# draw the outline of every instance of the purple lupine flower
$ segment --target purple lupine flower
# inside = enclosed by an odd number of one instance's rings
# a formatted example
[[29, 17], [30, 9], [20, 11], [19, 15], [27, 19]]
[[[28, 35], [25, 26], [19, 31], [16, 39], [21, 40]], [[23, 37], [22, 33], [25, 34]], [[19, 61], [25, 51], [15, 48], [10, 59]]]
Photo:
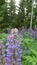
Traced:
[[19, 63], [16, 65], [22, 65], [21, 62], [17, 62]]
[[10, 65], [10, 63], [5, 63], [5, 65]]
[[35, 29], [33, 30], [37, 32], [37, 28], [33, 28]]
[[24, 33], [26, 32], [26, 29], [23, 25], [21, 31], [21, 32], [24, 37]]
[[35, 28], [34, 31], [34, 37], [37, 41], [37, 28]]
[[28, 30], [28, 38], [31, 38], [33, 33], [33, 31], [30, 27]]
[[12, 33], [11, 32], [11, 29], [8, 29], [8, 34]]
[[[12, 63], [14, 65], [21, 65], [21, 62], [22, 50], [20, 46], [21, 42], [20, 43], [19, 37], [17, 33], [15, 33], [15, 31], [17, 32], [16, 28], [15, 30], [11, 29], [14, 31], [14, 32], [13, 32], [8, 36], [7, 37], [7, 41], [6, 48], [7, 46], [6, 51], [6, 57], [5, 62], [6, 60], [5, 65], [12, 65], [11, 64]], [[17, 40], [17, 38], [18, 38], [18, 39]], [[9, 63], [9, 64], [8, 64], [8, 63]]]
[[7, 42], [10, 42], [11, 38], [11, 35], [8, 35], [7, 38]]
[[33, 38], [37, 40], [37, 28], [35, 28], [32, 34]]
[[[2, 65], [4, 62], [4, 47], [3, 43], [0, 43], [0, 65]], [[2, 63], [2, 61], [3, 61], [3, 62]]]

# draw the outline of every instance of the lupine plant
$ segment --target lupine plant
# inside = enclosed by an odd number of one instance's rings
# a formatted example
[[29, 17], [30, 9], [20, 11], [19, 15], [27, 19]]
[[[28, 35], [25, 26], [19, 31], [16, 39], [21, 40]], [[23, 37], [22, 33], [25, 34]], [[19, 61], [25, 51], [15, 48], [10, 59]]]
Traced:
[[0, 65], [4, 65], [4, 46], [1, 42], [0, 45]]
[[33, 38], [37, 40], [37, 28], [34, 29], [34, 30], [30, 28], [28, 30], [28, 38]]
[[26, 29], [23, 25], [21, 30], [22, 36], [24, 36], [25, 31], [26, 33]]
[[28, 38], [32, 38], [33, 36], [32, 37], [33, 33], [33, 31], [30, 27], [28, 30]]
[[18, 33], [17, 35], [18, 29], [14, 28], [16, 29], [12, 29], [11, 32], [11, 34], [7, 36], [7, 38], [6, 49], [5, 54], [6, 52], [5, 59], [5, 65], [21, 65], [21, 62], [22, 50], [20, 46], [20, 42], [21, 43], [18, 37]]
[[34, 38], [37, 39], [37, 28], [35, 28], [34, 31]]

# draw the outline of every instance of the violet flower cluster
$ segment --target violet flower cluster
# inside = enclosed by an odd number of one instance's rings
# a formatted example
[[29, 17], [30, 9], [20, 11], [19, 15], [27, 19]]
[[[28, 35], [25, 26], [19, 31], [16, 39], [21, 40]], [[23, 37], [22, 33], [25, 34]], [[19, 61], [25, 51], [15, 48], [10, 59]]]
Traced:
[[0, 65], [4, 65], [4, 46], [1, 42], [0, 45]]
[[33, 31], [30, 27], [28, 30], [28, 38], [32, 38], [33, 36]]
[[33, 35], [36, 40], [37, 40], [37, 28], [35, 28], [34, 31]]
[[28, 38], [33, 38], [37, 40], [37, 28], [34, 29], [34, 30], [30, 28], [28, 30]]
[[22, 36], [24, 36], [25, 31], [26, 33], [26, 29], [23, 25], [21, 30]]
[[21, 65], [21, 60], [22, 54], [22, 50], [20, 46], [20, 42], [21, 43], [18, 37], [17, 33], [12, 33], [8, 35], [7, 38], [6, 48], [5, 53], [6, 53], [5, 56], [5, 65]]

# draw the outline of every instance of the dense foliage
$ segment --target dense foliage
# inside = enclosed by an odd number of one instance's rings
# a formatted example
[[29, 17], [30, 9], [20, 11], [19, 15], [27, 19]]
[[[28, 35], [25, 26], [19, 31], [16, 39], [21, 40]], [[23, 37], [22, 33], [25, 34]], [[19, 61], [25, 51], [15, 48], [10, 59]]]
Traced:
[[37, 41], [36, 41], [32, 38], [33, 39], [26, 38], [22, 38], [22, 42], [21, 46], [23, 50], [22, 59], [22, 65], [37, 65]]
[[[2, 30], [2, 32], [7, 30], [9, 28], [15, 27], [19, 28], [23, 26], [23, 25], [27, 28], [31, 27], [30, 26], [31, 19], [32, 7], [32, 0], [20, 0], [19, 5], [20, 6], [16, 6], [15, 4], [15, 0], [10, 0], [10, 2], [8, 2], [5, 0], [0, 0], [0, 33]], [[33, 29], [34, 28], [36, 24], [37, 27], [37, 5], [35, 4], [34, 3], [33, 11], [32, 24]], [[37, 0], [36, 0], [36, 4], [37, 2]], [[18, 11], [18, 13], [15, 12]], [[33, 1], [34, 1], [35, 0], [33, 0]], [[35, 7], [35, 5], [36, 5], [36, 6]]]

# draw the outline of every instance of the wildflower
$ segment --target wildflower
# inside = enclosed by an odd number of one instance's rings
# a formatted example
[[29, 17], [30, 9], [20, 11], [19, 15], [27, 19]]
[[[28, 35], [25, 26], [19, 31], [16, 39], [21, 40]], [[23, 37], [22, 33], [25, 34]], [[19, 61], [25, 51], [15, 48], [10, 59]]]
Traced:
[[33, 31], [30, 27], [28, 30], [28, 38], [31, 38], [33, 33]]
[[[16, 33], [18, 32], [18, 29], [14, 28], [16, 29], [12, 29], [11, 31], [12, 35], [11, 33], [7, 39], [8, 40], [6, 46], [7, 46], [6, 51], [6, 60], [5, 58], [6, 62], [5, 65], [11, 65], [12, 62], [13, 65], [18, 65], [20, 62], [20, 65], [21, 65], [21, 62], [22, 50], [20, 46], [21, 42], [19, 40], [18, 38], [17, 40], [18, 36]], [[10, 64], [8, 64], [9, 62]]]
[[26, 29], [23, 25], [21, 31], [21, 32], [24, 37], [24, 33], [26, 32]]
[[16, 27], [15, 29], [11, 29], [11, 33], [13, 34], [18, 32], [18, 29]]
[[1, 42], [0, 44], [0, 64], [2, 65], [4, 62], [4, 46]]

